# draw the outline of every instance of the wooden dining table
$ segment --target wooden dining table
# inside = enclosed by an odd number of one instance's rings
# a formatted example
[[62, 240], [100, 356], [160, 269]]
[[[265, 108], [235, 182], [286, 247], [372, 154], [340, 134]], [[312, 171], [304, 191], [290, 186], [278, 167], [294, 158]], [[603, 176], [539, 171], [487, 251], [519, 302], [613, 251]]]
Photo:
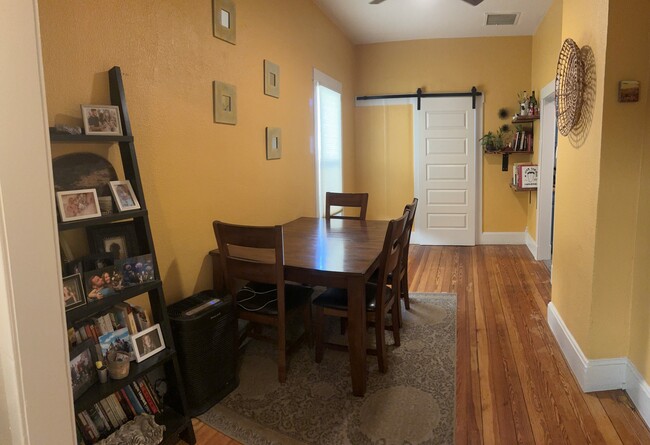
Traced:
[[[367, 370], [366, 357], [366, 319], [365, 284], [379, 266], [379, 260], [387, 227], [388, 221], [333, 219], [302, 217], [283, 225], [285, 265], [285, 279], [313, 286], [345, 288], [348, 292], [348, 319], [347, 332], [353, 395], [364, 396], [366, 389]], [[225, 291], [225, 283], [218, 250], [210, 251], [213, 261], [213, 277], [215, 290]]]

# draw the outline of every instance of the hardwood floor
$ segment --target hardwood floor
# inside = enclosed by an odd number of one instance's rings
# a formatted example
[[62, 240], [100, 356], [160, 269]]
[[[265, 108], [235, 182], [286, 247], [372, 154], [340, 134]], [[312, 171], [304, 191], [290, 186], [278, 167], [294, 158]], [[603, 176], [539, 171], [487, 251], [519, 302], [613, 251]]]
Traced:
[[[533, 260], [525, 246], [434, 247], [412, 245], [409, 266], [409, 287], [412, 292], [453, 292], [458, 296], [457, 333], [457, 357], [456, 444], [650, 444], [650, 433], [624, 391], [610, 391], [586, 394], [582, 393], [546, 323], [546, 306], [550, 300], [550, 275], [544, 264]], [[196, 420], [195, 428], [198, 445], [235, 445], [239, 443]]]

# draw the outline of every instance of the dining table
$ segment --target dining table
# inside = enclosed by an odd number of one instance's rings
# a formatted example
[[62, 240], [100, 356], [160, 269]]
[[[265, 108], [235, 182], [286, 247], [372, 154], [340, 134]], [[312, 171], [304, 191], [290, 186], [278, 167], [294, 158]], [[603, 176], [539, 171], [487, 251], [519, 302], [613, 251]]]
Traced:
[[[367, 373], [366, 354], [367, 342], [365, 285], [378, 267], [388, 221], [371, 220], [331, 219], [308, 217], [301, 217], [283, 225], [285, 275], [285, 279], [307, 285], [342, 288], [347, 289], [348, 297], [348, 312], [347, 335], [353, 395], [364, 396], [366, 389]], [[218, 249], [210, 251], [213, 265], [213, 284], [216, 291], [227, 292]]]

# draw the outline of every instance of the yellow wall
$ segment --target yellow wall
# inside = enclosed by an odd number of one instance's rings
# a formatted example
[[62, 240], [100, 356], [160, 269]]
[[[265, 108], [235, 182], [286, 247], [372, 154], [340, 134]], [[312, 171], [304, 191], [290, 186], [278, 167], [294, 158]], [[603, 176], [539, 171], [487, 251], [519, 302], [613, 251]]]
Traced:
[[593, 346], [588, 342], [591, 325], [592, 297], [599, 179], [603, 112], [605, 62], [607, 34], [608, 0], [573, 0], [563, 2], [562, 23], [562, 39], [573, 38], [580, 47], [591, 46], [595, 60], [595, 94], [593, 100], [593, 115], [588, 133], [580, 144], [572, 144], [569, 138], [560, 136], [558, 141], [557, 158], [552, 300], [565, 323], [586, 355], [591, 359]]
[[[536, 91], [536, 95], [541, 106], [541, 89], [555, 79], [558, 55], [562, 44], [562, 0], [555, 0], [550, 7], [533, 37], [532, 44], [532, 65], [531, 90]], [[527, 231], [532, 239], [536, 241], [537, 215], [537, 191], [533, 191], [528, 205], [527, 218]], [[537, 120], [534, 124], [534, 140], [533, 144], [534, 150], [531, 161], [535, 164], [539, 163], [541, 123]]]
[[[217, 246], [211, 224], [214, 219], [240, 223], [263, 224], [283, 223], [299, 216], [315, 214], [312, 93], [312, 71], [315, 67], [343, 83], [343, 134], [345, 183], [354, 186], [353, 82], [354, 54], [352, 45], [312, 2], [301, 0], [250, 0], [237, 2], [237, 45], [233, 45], [212, 37], [211, 1], [178, 0], [162, 2], [150, 0], [131, 2], [104, 0], [99, 8], [95, 2], [42, 0], [39, 5], [46, 87], [50, 125], [77, 119], [81, 103], [109, 103], [106, 71], [116, 64], [121, 67], [160, 270], [169, 302], [211, 286], [209, 250]], [[236, 85], [238, 96], [238, 122], [236, 126], [213, 124], [212, 81], [219, 80]], [[268, 59], [280, 66], [282, 96], [278, 99], [263, 95], [263, 59]], [[265, 160], [265, 126], [282, 127], [283, 149], [282, 160]]]
[[[510, 119], [500, 120], [497, 115], [498, 108], [507, 107], [511, 115], [516, 112], [517, 91], [530, 90], [532, 37], [495, 37], [488, 38], [446, 39], [424, 40], [361, 45], [356, 48], [357, 67], [356, 74], [356, 95], [393, 94], [414, 92], [420, 87], [426, 92], [468, 91], [474, 86], [484, 93], [484, 133], [489, 130], [496, 131], [501, 124], [510, 122]], [[512, 192], [508, 185], [511, 180], [512, 170], [501, 172], [501, 155], [484, 156], [483, 169], [483, 232], [521, 232], [525, 229], [528, 207], [528, 194]], [[389, 165], [385, 165], [373, 172], [373, 183], [357, 182], [357, 188], [388, 188]], [[411, 162], [410, 171], [401, 176], [398, 187], [404, 187], [395, 194], [401, 197], [412, 197], [414, 193], [412, 179], [410, 183], [406, 180], [413, 175]], [[372, 152], [369, 148], [357, 146], [357, 163], [360, 168], [372, 162]], [[402, 159], [412, 158], [413, 147], [405, 143], [401, 146]], [[370, 140], [378, 136], [366, 136], [364, 128], [358, 127], [357, 141]], [[366, 122], [369, 116], [358, 117], [372, 112], [362, 108], [357, 108], [357, 119]], [[522, 162], [528, 160], [527, 155], [512, 155], [509, 162]], [[377, 178], [384, 178], [384, 185], [377, 184]]]

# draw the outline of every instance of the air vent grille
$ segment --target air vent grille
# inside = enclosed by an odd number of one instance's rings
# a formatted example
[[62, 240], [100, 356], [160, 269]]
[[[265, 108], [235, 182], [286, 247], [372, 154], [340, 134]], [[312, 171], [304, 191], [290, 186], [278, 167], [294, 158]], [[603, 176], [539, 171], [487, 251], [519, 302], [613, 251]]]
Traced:
[[518, 22], [519, 13], [487, 13], [486, 16], [486, 25], [490, 26], [495, 25], [514, 25]]

